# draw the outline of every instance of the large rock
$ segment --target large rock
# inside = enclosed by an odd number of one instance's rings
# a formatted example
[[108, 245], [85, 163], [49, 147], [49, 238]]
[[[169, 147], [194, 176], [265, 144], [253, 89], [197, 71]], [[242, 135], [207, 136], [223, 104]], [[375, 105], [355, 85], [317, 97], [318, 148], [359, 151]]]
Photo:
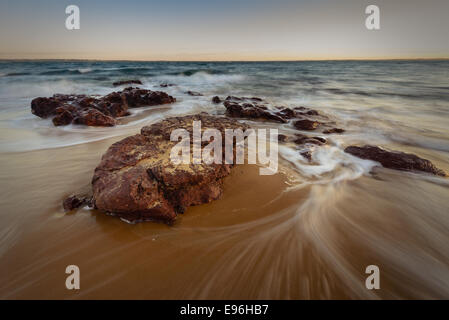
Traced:
[[112, 126], [116, 123], [115, 118], [129, 115], [128, 109], [138, 107], [159, 105], [173, 103], [176, 99], [164, 92], [129, 87], [120, 92], [113, 92], [103, 97], [80, 95], [68, 95], [56, 94], [52, 97], [48, 98], [39, 97], [32, 100], [31, 105], [32, 113], [42, 118], [53, 117], [54, 126], [67, 125], [71, 123], [82, 124], [90, 126]]
[[[175, 165], [170, 159], [170, 153], [173, 146], [179, 142], [170, 142], [170, 135], [173, 130], [183, 128], [192, 133], [192, 124], [195, 119], [201, 121], [202, 130], [213, 128], [219, 129], [224, 139], [224, 129], [241, 128], [245, 130], [246, 126], [232, 119], [211, 116], [204, 113], [198, 115], [181, 117], [169, 118], [153, 125], [142, 128], [140, 134], [128, 137], [112, 145], [103, 156], [101, 162], [96, 169], [92, 180], [93, 194], [93, 204], [98, 210], [117, 215], [131, 222], [150, 220], [173, 221], [178, 213], [182, 213], [187, 207], [209, 202], [219, 198], [222, 192], [222, 179], [229, 174], [232, 165], [228, 164], [191, 164], [183, 164]], [[225, 154], [223, 149], [223, 158]]]
[[442, 176], [446, 176], [446, 173], [442, 170], [435, 167], [431, 161], [419, 157], [415, 155], [396, 151], [388, 151], [375, 146], [366, 145], [362, 147], [354, 146], [350, 146], [345, 149], [346, 152], [363, 159], [367, 159], [379, 162], [384, 167], [392, 169], [410, 171], [420, 171]]

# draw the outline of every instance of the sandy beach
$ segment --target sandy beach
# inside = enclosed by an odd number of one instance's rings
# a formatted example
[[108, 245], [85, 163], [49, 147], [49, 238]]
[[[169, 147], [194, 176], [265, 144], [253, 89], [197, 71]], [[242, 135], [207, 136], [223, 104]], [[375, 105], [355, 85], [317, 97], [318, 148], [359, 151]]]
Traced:
[[[447, 122], [447, 91], [420, 87], [429, 94], [423, 98], [371, 93], [368, 98], [356, 93], [331, 93], [327, 88], [334, 80], [321, 76], [309, 82], [328, 81], [316, 95], [298, 94], [297, 87], [305, 88], [305, 80], [283, 79], [275, 90], [267, 91], [276, 78], [257, 81], [251, 67], [261, 72], [269, 67], [249, 65], [245, 75], [227, 74], [167, 75], [156, 78], [141, 76], [145, 88], [156, 89], [164, 81], [176, 82], [178, 86], [162, 88], [178, 99], [173, 105], [138, 108], [112, 128], [87, 128], [76, 125], [55, 128], [50, 121], [30, 114], [30, 98], [54, 94], [70, 83], [63, 93], [90, 93], [105, 94], [114, 90], [107, 80], [93, 87], [91, 77], [85, 80], [65, 76], [51, 80], [48, 89], [37, 91], [33, 78], [29, 80], [29, 93], [10, 92], [2, 97], [4, 108], [2, 112], [0, 171], [1, 186], [0, 253], [0, 299], [348, 299], [388, 299], [449, 298], [448, 197], [448, 179], [423, 173], [398, 171], [377, 166], [373, 168], [343, 152], [346, 146], [370, 143], [394, 150], [416, 154], [431, 161], [440, 169], [449, 172]], [[327, 145], [314, 149], [313, 162], [307, 163], [294, 144], [281, 144], [278, 174], [261, 177], [257, 165], [237, 165], [224, 180], [223, 196], [207, 204], [190, 207], [171, 225], [154, 222], [130, 224], [86, 206], [69, 213], [63, 212], [62, 201], [72, 193], [89, 193], [94, 169], [110, 145], [140, 131], [141, 127], [171, 116], [197, 113], [224, 114], [224, 107], [210, 103], [211, 96], [229, 94], [260, 95], [274, 104], [293, 106], [305, 104], [318, 110], [347, 131], [340, 135], [326, 135]], [[365, 289], [365, 267], [375, 263], [382, 271], [381, 290], [371, 291]], [[64, 285], [66, 265], [77, 264], [81, 271], [81, 291], [68, 291]], [[282, 134], [293, 134], [287, 125], [245, 120], [256, 127], [276, 126]], [[0, 78], [4, 94], [11, 78]], [[188, 89], [201, 92], [203, 96], [191, 96], [184, 93]]]

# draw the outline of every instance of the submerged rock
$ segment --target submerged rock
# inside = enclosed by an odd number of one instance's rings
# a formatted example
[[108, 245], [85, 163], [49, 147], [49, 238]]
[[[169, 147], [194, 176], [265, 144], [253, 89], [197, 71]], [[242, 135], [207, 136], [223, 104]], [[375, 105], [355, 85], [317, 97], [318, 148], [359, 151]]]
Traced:
[[340, 134], [345, 132], [345, 130], [341, 128], [331, 128], [333, 129], [328, 129], [323, 131], [324, 134]]
[[173, 86], [177, 86], [175, 84], [169, 83], [162, 83], [161, 82], [160, 87], [164, 87], [164, 88]]
[[139, 80], [125, 80], [121, 81], [118, 81], [113, 83], [113, 86], [118, 86], [128, 84], [137, 84], [142, 85], [142, 82]]
[[111, 93], [103, 97], [80, 95], [68, 95], [56, 94], [52, 97], [46, 98], [41, 97], [33, 99], [31, 103], [31, 109], [32, 113], [42, 118], [53, 117], [53, 122], [55, 126], [67, 125], [71, 123], [80, 124], [91, 126], [112, 126], [116, 124], [115, 118], [129, 115], [128, 108], [166, 104], [173, 103], [176, 99], [164, 92], [147, 90], [138, 88], [129, 87], [121, 91]]
[[307, 144], [322, 145], [327, 143], [327, 140], [321, 137], [309, 137], [305, 135], [300, 134], [296, 134], [296, 139], [294, 140], [295, 144], [301, 145], [303, 144]]
[[410, 171], [420, 171], [442, 176], [447, 176], [447, 174], [442, 170], [435, 167], [431, 161], [419, 157], [415, 155], [397, 151], [388, 151], [376, 146], [366, 145], [362, 147], [354, 146], [350, 146], [345, 149], [346, 152], [363, 159], [369, 159], [378, 162], [384, 167], [392, 169]]
[[190, 91], [186, 91], [185, 93], [191, 96], [202, 96], [204, 95], [198, 92], [192, 91], [188, 90]]
[[[103, 156], [101, 162], [95, 170], [92, 182], [94, 206], [101, 211], [117, 215], [128, 221], [135, 222], [148, 220], [173, 221], [178, 213], [183, 213], [186, 207], [210, 202], [219, 198], [222, 193], [222, 179], [230, 173], [232, 164], [198, 164], [174, 164], [170, 159], [170, 153], [173, 146], [178, 143], [170, 141], [171, 132], [176, 129], [184, 128], [192, 135], [192, 125], [194, 120], [201, 121], [202, 130], [209, 128], [218, 129], [224, 138], [224, 130], [238, 128], [245, 129], [246, 125], [240, 123], [235, 120], [222, 117], [216, 117], [203, 113], [198, 115], [169, 118], [155, 124], [142, 128], [141, 133], [126, 138], [112, 145]], [[225, 153], [223, 149], [223, 158]]]

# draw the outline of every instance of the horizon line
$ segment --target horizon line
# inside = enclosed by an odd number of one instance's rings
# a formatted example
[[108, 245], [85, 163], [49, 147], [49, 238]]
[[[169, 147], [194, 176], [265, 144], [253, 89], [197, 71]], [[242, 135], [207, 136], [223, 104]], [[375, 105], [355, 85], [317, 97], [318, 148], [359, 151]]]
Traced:
[[449, 60], [449, 57], [441, 57], [439, 58], [353, 58], [331, 59], [297, 59], [275, 60], [277, 59], [269, 60], [164, 60], [128, 59], [83, 59], [61, 58], [0, 58], [0, 61], [24, 61], [22, 62], [31, 61], [78, 61], [107, 62], [305, 62], [344, 61], [428, 61]]

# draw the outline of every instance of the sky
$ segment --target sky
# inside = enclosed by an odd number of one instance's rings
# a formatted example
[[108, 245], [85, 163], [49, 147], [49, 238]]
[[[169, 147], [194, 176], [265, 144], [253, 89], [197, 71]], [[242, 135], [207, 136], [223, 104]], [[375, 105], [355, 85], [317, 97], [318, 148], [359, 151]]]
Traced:
[[[71, 59], [196, 61], [297, 60], [449, 58], [449, 0], [221, 0], [129, 0], [125, 1], [85, 0], [1, 0], [0, 5], [0, 59]], [[372, 31], [365, 28], [365, 7], [375, 4], [380, 8], [380, 30]], [[80, 7], [80, 30], [67, 30], [65, 26], [66, 15], [65, 8], [72, 4]]]

